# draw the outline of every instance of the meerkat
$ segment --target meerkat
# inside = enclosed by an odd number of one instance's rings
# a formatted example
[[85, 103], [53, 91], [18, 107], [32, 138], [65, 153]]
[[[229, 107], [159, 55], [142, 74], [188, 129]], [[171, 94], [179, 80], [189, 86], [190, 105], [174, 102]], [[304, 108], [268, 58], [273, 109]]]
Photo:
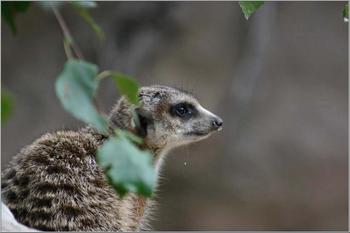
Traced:
[[[103, 135], [88, 126], [76, 131], [60, 131], [53, 133], [47, 133], [22, 150], [11, 160], [10, 164], [2, 174], [2, 199], [20, 223], [35, 229], [47, 231], [135, 231], [147, 229], [147, 217], [152, 204], [152, 198], [147, 198], [131, 193], [122, 198], [118, 196], [106, 178], [102, 169], [96, 162], [95, 157], [97, 149], [109, 136]], [[121, 97], [108, 116], [109, 125], [110, 129], [118, 128], [134, 132], [144, 140], [143, 148], [152, 152], [155, 169], [159, 173], [159, 168], [166, 153], [173, 148], [207, 138], [211, 133], [221, 129], [223, 122], [220, 118], [202, 107], [195, 97], [188, 93], [175, 88], [156, 85], [157, 86], [141, 87], [139, 93], [140, 106], [136, 110], [140, 124], [135, 126], [131, 110], [131, 106], [125, 97]]]

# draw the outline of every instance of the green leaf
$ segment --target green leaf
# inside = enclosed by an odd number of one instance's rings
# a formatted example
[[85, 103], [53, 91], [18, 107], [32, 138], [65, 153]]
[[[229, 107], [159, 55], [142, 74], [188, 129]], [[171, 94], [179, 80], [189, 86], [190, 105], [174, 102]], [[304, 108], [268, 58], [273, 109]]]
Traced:
[[9, 91], [2, 89], [1, 92], [1, 122], [4, 123], [7, 121], [12, 111], [13, 105], [13, 98]]
[[239, 1], [239, 4], [243, 12], [246, 19], [248, 20], [248, 19], [260, 6], [264, 4], [264, 1]]
[[15, 16], [19, 13], [23, 13], [27, 10], [31, 3], [30, 1], [24, 2], [26, 1], [18, 1], [14, 2], [6, 1], [7, 2], [3, 1], [1, 3], [1, 10], [2, 18], [9, 26], [14, 35], [15, 33], [16, 35], [16, 28], [14, 20]]
[[155, 171], [152, 164], [152, 157], [151, 153], [139, 149], [129, 140], [124, 131], [119, 130], [118, 135], [107, 140], [97, 151], [97, 161], [104, 169], [106, 175], [110, 182], [122, 198], [127, 192], [134, 192], [146, 196], [151, 196], [152, 193], [155, 186]]
[[74, 1], [73, 3], [77, 4], [82, 7], [87, 8], [93, 8], [97, 7], [97, 5], [95, 1]]
[[89, 124], [91, 124], [102, 133], [107, 132], [107, 120], [99, 114], [93, 104], [93, 99], [98, 86], [98, 81], [96, 78], [97, 72], [97, 68], [95, 65], [79, 60], [70, 59], [66, 63], [62, 72], [56, 81], [56, 93], [64, 108], [77, 118]]
[[62, 2], [58, 1], [37, 1], [36, 4], [40, 6], [43, 10], [48, 11], [50, 11], [51, 12], [53, 8], [57, 8], [58, 9], [63, 7], [66, 3], [67, 2], [60, 1]]
[[135, 105], [138, 105], [139, 103], [138, 98], [138, 94], [139, 86], [137, 82], [129, 77], [125, 75], [121, 74], [116, 74], [112, 76], [112, 77], [116, 84], [118, 89], [121, 94], [126, 96], [129, 102]]
[[89, 1], [91, 2], [74, 2], [76, 1], [70, 3], [72, 4], [74, 10], [81, 16], [90, 27], [94, 30], [97, 35], [101, 40], [105, 38], [104, 32], [101, 28], [95, 21], [86, 8], [91, 8], [96, 6], [96, 3]]
[[130, 132], [126, 131], [123, 131], [124, 134], [126, 138], [127, 138], [131, 141], [137, 144], [141, 144], [143, 143], [143, 139]]
[[349, 8], [348, 3], [344, 6], [343, 13], [343, 17], [345, 22], [348, 22], [348, 18], [349, 18], [348, 12]]

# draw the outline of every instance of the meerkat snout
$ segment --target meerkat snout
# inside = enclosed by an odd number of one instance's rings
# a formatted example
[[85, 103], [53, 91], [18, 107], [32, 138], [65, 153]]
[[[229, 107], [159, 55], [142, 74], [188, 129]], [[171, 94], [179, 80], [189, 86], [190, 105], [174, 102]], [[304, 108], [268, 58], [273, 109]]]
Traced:
[[222, 130], [223, 120], [219, 117], [217, 117], [212, 120], [212, 125], [214, 130], [220, 131]]
[[201, 106], [198, 106], [198, 109], [203, 112], [203, 115], [209, 117], [209, 119], [211, 126], [211, 130], [214, 131], [220, 131], [222, 130], [223, 120], [221, 118], [207, 110]]

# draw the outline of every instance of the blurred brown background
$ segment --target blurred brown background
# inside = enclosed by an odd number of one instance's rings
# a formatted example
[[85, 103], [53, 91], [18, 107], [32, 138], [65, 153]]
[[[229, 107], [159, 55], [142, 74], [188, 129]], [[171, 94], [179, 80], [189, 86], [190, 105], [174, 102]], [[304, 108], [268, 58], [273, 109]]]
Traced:
[[[106, 33], [106, 40], [101, 42], [83, 20], [68, 7], [63, 7], [61, 11], [75, 38], [88, 61], [98, 64], [100, 69], [118, 70], [134, 76], [142, 85], [161, 84], [181, 87], [192, 91], [204, 106], [224, 119], [224, 130], [199, 143], [173, 151], [166, 161], [157, 198], [159, 204], [152, 225], [155, 230], [346, 230], [348, 225], [348, 49], [348, 24], [343, 22], [341, 13], [345, 2], [267, 2], [247, 22], [244, 18], [237, 2], [99, 2], [98, 7], [90, 12]], [[52, 13], [46, 12], [35, 3], [29, 8], [28, 12], [17, 16], [18, 35], [14, 36], [3, 22], [1, 39], [2, 53], [2, 86], [10, 90], [16, 98], [15, 110], [10, 119], [2, 128], [2, 168], [23, 147], [47, 131], [81, 127], [81, 123], [63, 110], [54, 92], [54, 82], [65, 61], [61, 32]], [[111, 80], [105, 80], [100, 88], [99, 103], [104, 111], [108, 112], [119, 96]]]

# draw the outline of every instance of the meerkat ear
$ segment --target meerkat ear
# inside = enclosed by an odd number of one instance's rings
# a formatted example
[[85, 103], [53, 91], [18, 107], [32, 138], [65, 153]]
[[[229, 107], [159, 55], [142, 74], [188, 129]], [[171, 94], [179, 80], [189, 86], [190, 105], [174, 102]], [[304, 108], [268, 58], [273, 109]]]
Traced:
[[152, 124], [153, 126], [153, 120], [151, 114], [145, 111], [140, 108], [136, 108], [135, 111], [137, 115], [138, 119], [139, 122], [135, 124], [136, 126], [136, 131], [137, 135], [143, 138], [147, 136], [147, 130]]
[[162, 97], [162, 94], [161, 93], [157, 91], [158, 92], [153, 93], [151, 99], [151, 103], [156, 104], [157, 104], [161, 101]]
[[162, 95], [161, 93], [157, 91], [158, 92], [150, 93], [144, 92], [140, 92], [138, 96], [139, 100], [139, 102], [145, 102], [149, 103], [156, 104], [162, 99]]

